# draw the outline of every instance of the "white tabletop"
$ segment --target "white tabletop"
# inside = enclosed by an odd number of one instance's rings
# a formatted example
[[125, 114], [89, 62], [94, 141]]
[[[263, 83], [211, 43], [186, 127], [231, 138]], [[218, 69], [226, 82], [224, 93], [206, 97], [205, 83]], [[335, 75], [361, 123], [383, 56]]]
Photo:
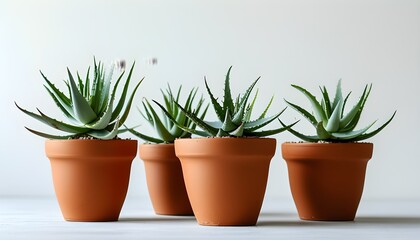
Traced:
[[420, 201], [363, 201], [360, 205], [356, 220], [352, 222], [315, 222], [299, 220], [293, 202], [283, 199], [266, 199], [257, 225], [253, 227], [211, 227], [199, 226], [193, 217], [171, 217], [155, 215], [148, 199], [128, 198], [122, 211], [118, 222], [91, 223], [69, 222], [64, 221], [55, 198], [17, 198], [1, 197], [0, 202], [0, 239], [4, 240], [13, 239], [52, 239], [56, 240], [71, 239], [197, 239], [327, 239], [420, 239]]

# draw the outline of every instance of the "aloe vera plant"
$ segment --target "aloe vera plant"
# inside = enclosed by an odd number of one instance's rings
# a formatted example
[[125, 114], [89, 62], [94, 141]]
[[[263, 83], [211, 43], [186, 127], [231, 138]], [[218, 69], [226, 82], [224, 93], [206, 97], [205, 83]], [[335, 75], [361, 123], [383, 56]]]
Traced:
[[[185, 114], [193, 122], [202, 129], [202, 131], [178, 125], [182, 129], [195, 135], [210, 137], [223, 137], [227, 136], [234, 137], [263, 137], [273, 135], [284, 131], [295, 124], [275, 129], [263, 131], [257, 131], [277, 119], [283, 113], [285, 109], [278, 113], [268, 117], [266, 115], [273, 100], [273, 96], [270, 100], [264, 111], [259, 116], [256, 120], [251, 120], [251, 116], [258, 94], [258, 90], [251, 102], [248, 102], [249, 98], [254, 87], [259, 80], [260, 77], [251, 84], [244, 94], [237, 96], [235, 101], [233, 101], [230, 86], [230, 74], [232, 67], [230, 67], [227, 73], [224, 84], [224, 96], [222, 105], [219, 103], [211, 91], [205, 78], [206, 88], [212, 104], [218, 118], [218, 121], [211, 122], [203, 120], [190, 110], [183, 107], [176, 102], [175, 103]], [[157, 103], [170, 119], [176, 124], [178, 123], [163, 106]]]
[[50, 117], [37, 108], [37, 113], [26, 110], [22, 108], [15, 102], [16, 106], [23, 112], [33, 118], [51, 127], [70, 134], [64, 135], [54, 135], [38, 131], [25, 127], [29, 131], [39, 136], [50, 139], [62, 139], [91, 138], [107, 140], [108, 139], [114, 139], [120, 131], [125, 131], [119, 129], [126, 120], [130, 110], [134, 96], [143, 79], [137, 83], [134, 89], [131, 93], [127, 102], [128, 89], [135, 63], [132, 66], [127, 77], [120, 97], [114, 108], [117, 89], [119, 84], [125, 73], [124, 70], [119, 76], [111, 90], [111, 82], [114, 66], [107, 74], [102, 63], [94, 61], [93, 79], [90, 75], [90, 66], [88, 69], [84, 82], [78, 72], [76, 80], [73, 75], [67, 67], [68, 79], [65, 83], [68, 91], [68, 96], [61, 91], [41, 72], [41, 74], [45, 82], [44, 86], [50, 96], [68, 120], [67, 123]]
[[[165, 106], [166, 111], [176, 123], [175, 125], [166, 114], [160, 116], [145, 97], [142, 102], [144, 113], [139, 108], [139, 111], [143, 117], [150, 125], [154, 127], [159, 137], [159, 138], [148, 136], [132, 129], [127, 129], [134, 135], [146, 141], [154, 143], [173, 143], [176, 138], [191, 138], [191, 133], [184, 130], [177, 126], [180, 126], [191, 129], [195, 129], [196, 125], [192, 122], [178, 106], [175, 102], [179, 102], [182, 88], [182, 86], [179, 87], [175, 97], [168, 83], [166, 91], [161, 90]], [[193, 107], [197, 92], [197, 88], [193, 88], [189, 93], [183, 108], [196, 115], [201, 119], [204, 118], [208, 108], [208, 104], [201, 112], [204, 101], [203, 97], [200, 98], [197, 104]]]
[[372, 84], [366, 85], [362, 94], [362, 95], [356, 104], [347, 112], [345, 108], [351, 92], [344, 97], [343, 96], [341, 84], [341, 80], [339, 80], [337, 85], [334, 99], [330, 98], [329, 94], [325, 86], [320, 88], [322, 95], [321, 101], [318, 101], [315, 96], [305, 89], [296, 85], [291, 86], [305, 95], [309, 100], [312, 106], [313, 114], [301, 107], [286, 100], [287, 104], [301, 114], [313, 125], [316, 130], [317, 135], [305, 135], [298, 132], [291, 128], [287, 130], [304, 141], [313, 142], [323, 141], [328, 142], [350, 142], [361, 141], [372, 137], [378, 133], [383, 129], [391, 122], [395, 115], [396, 111], [392, 114], [391, 118], [378, 128], [370, 132], [367, 131], [376, 123], [376, 121], [360, 129], [356, 130], [355, 129], [359, 121], [366, 102], [370, 93], [372, 88]]

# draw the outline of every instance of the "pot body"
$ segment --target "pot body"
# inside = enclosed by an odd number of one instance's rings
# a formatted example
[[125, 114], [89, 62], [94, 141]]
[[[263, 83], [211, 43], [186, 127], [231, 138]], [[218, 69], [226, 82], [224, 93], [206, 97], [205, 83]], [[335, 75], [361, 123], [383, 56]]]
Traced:
[[243, 225], [255, 225], [259, 215], [265, 192], [270, 162], [275, 152], [276, 140], [271, 138], [202, 138], [198, 139], [175, 139], [175, 152], [181, 162], [188, 195], [197, 220], [200, 225], [236, 226]]
[[125, 200], [129, 182], [131, 164], [137, 152], [137, 140], [47, 140], [45, 144], [46, 155], [50, 160], [55, 191], [64, 219], [70, 221], [114, 221], [118, 220], [121, 209]]
[[373, 143], [282, 143], [282, 154], [287, 163], [290, 186], [294, 201], [296, 205], [300, 218], [304, 220], [348, 221], [354, 220], [362, 194], [364, 185], [365, 175], [368, 160], [372, 157], [373, 147]]
[[175, 151], [174, 144], [142, 144], [139, 148], [139, 157], [143, 160], [145, 168], [147, 184], [152, 204], [156, 214], [167, 215], [193, 215], [193, 213], [186, 190], [180, 161], [175, 155]]

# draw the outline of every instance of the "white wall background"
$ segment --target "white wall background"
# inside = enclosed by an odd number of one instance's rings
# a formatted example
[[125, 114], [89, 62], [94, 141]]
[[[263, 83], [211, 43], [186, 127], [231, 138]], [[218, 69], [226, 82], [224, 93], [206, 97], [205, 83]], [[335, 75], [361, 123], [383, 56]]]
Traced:
[[[318, 84], [333, 88], [339, 78], [343, 78], [343, 86], [346, 91], [353, 90], [353, 98], [362, 93], [365, 83], [373, 83], [373, 89], [362, 120], [364, 124], [377, 119], [382, 123], [397, 109], [397, 117], [382, 133], [371, 139], [375, 144], [374, 156], [369, 164], [364, 195], [364, 199], [420, 199], [420, 154], [417, 148], [420, 144], [420, 103], [418, 94], [420, 87], [420, 0], [354, 0], [350, 1], [330, 0], [313, 1], [307, 0], [271, 1], [267, 0], [243, 1], [214, 0], [210, 1], [134, 1], [124, 0], [106, 1], [94, 0], [54, 1], [0, 0], [0, 91], [1, 131], [0, 196], [54, 195], [49, 163], [44, 154], [44, 140], [27, 132], [23, 125], [46, 131], [46, 128], [18, 111], [12, 101], [32, 110], [38, 107], [46, 112], [60, 116], [42, 86], [43, 81], [39, 73], [40, 68], [50, 79], [58, 82], [66, 78], [66, 67], [84, 72], [94, 56], [108, 63], [118, 58], [126, 59], [130, 63], [137, 59], [136, 78], [147, 76], [137, 96], [137, 106], [142, 97], [160, 99], [159, 90], [168, 82], [175, 86], [182, 83], [187, 88], [198, 86], [204, 91], [203, 76], [206, 75], [213, 89], [221, 96], [224, 76], [229, 66], [233, 64], [232, 83], [235, 93], [241, 92], [261, 74], [259, 108], [261, 110], [272, 95], [276, 95], [272, 113], [285, 107], [283, 97], [306, 105], [306, 100], [289, 86], [292, 82], [318, 92]], [[279, 149], [272, 161], [266, 197], [290, 197], [286, 168]], [[133, 163], [131, 184], [128, 197], [147, 197], [144, 172], [141, 161], [137, 158]], [[281, 116], [286, 122], [301, 117], [289, 109]], [[133, 111], [128, 123], [134, 125], [142, 122], [139, 113]], [[287, 133], [277, 135], [278, 143], [297, 139]], [[157, 56], [159, 62], [157, 66], [147, 65], [146, 59]], [[303, 131], [312, 131], [303, 120], [299, 127]]]

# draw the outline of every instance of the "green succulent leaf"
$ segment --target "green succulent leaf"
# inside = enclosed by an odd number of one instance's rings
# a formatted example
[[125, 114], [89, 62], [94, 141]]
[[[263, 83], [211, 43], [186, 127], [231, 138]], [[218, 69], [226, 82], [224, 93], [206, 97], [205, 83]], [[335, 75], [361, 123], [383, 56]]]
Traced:
[[[313, 142], [317, 142], [321, 140], [317, 135], [313, 136], [307, 135], [305, 135], [296, 131], [293, 128], [292, 130], [292, 126], [286, 129], [288, 131], [300, 139], [304, 140], [302, 141]], [[287, 127], [286, 126], [283, 122], [279, 120], [283, 127]], [[298, 122], [294, 123], [295, 124]]]
[[[391, 122], [395, 114], [384, 124], [377, 129], [369, 133], [366, 133], [374, 123], [371, 124], [359, 130], [354, 130], [359, 122], [361, 115], [369, 95], [370, 95], [372, 84], [365, 86], [363, 93], [357, 103], [353, 106], [351, 110], [344, 114], [344, 110], [351, 93], [350, 91], [343, 100], [343, 95], [341, 85], [341, 81], [340, 79], [337, 85], [333, 104], [330, 106], [329, 99], [329, 95], [325, 87], [321, 88], [322, 96], [321, 104], [319, 104], [314, 96], [304, 89], [295, 85], [291, 85], [306, 95], [312, 103], [313, 109], [315, 116], [313, 116], [306, 110], [298, 106], [287, 101], [286, 102], [310, 121], [316, 128], [317, 136], [312, 136], [304, 135], [292, 129], [288, 129], [291, 133], [305, 141], [314, 142], [320, 140], [332, 142], [347, 142], [364, 140], [373, 136], [379, 132]], [[324, 120], [322, 116], [327, 116], [328, 120]]]
[[301, 107], [286, 100], [285, 101], [286, 103], [301, 114], [302, 114], [315, 128], [318, 123], [315, 117], [307, 111]]
[[335, 109], [338, 104], [343, 101], [343, 97], [341, 83], [341, 78], [338, 82], [336, 89], [335, 95], [332, 107], [332, 109]]
[[207, 124], [201, 119], [197, 117], [190, 112], [185, 109], [180, 105], [176, 102], [175, 103], [185, 114], [188, 117], [199, 127], [203, 129], [203, 130], [211, 135], [215, 135], [217, 133], [217, 129], [214, 128]]
[[[258, 95], [258, 89], [250, 104], [248, 101], [253, 90], [260, 77], [257, 78], [247, 89], [244, 94], [238, 94], [234, 103], [233, 100], [230, 88], [230, 75], [232, 67], [230, 67], [226, 76], [224, 85], [225, 89], [223, 101], [223, 108], [218, 102], [212, 93], [205, 77], [205, 85], [218, 119], [218, 121], [207, 121], [203, 120], [209, 106], [208, 104], [199, 118], [198, 113], [198, 107], [195, 111], [185, 106], [183, 108], [177, 101], [173, 101], [176, 105], [185, 115], [190, 124], [191, 128], [195, 128], [196, 126], [202, 129], [204, 131], [199, 131], [188, 129], [189, 127], [182, 126], [181, 129], [190, 133], [202, 136], [223, 137], [225, 136], [238, 137], [254, 136], [255, 137], [272, 135], [285, 130], [287, 128], [281, 128], [268, 131], [254, 132], [257, 130], [274, 121], [283, 111], [267, 118], [264, 117], [273, 101], [273, 96], [264, 111], [259, 118], [253, 121], [250, 121], [252, 112]], [[173, 117], [169, 119], [178, 126], [180, 125]], [[200, 108], [202, 104], [202, 101], [200, 101]], [[169, 117], [168, 111], [166, 114]]]
[[396, 111], [395, 111], [389, 120], [386, 122], [381, 126], [375, 130], [371, 132], [361, 135], [353, 139], [355, 141], [361, 141], [370, 138], [374, 136], [384, 129], [393, 119], [396, 113]]
[[[162, 110], [167, 117], [175, 124], [180, 128], [183, 130], [197, 135], [206, 137], [207, 136], [215, 136], [217, 133], [217, 129], [213, 128], [207, 124], [202, 120], [195, 116], [190, 117], [191, 115], [176, 102], [174, 102], [186, 115], [188, 117], [199, 127], [204, 126], [201, 128], [205, 131], [201, 131], [186, 127], [179, 124], [176, 121], [173, 117], [161, 104], [154, 100], [153, 100]], [[195, 121], [193, 119], [194, 117]]]
[[230, 86], [230, 74], [232, 67], [232, 65], [228, 70], [225, 80], [224, 92], [223, 111], [227, 112], [228, 111], [234, 111], [234, 106], [231, 93]]
[[[167, 142], [173, 142], [175, 139], [175, 137], [166, 129], [161, 120], [155, 111], [151, 106], [149, 102], [146, 99], [146, 104], [150, 111], [151, 115], [152, 115], [155, 126], [155, 128], [159, 136], [163, 139], [167, 140]], [[176, 119], [175, 120], [176, 122]]]
[[40, 114], [37, 114], [22, 108], [15, 102], [16, 107], [21, 111], [31, 117], [47, 125], [59, 130], [65, 131], [71, 133], [83, 133], [88, 131], [90, 129], [88, 129], [81, 127], [70, 125], [51, 118], [44, 114], [40, 111], [38, 110]]
[[296, 121], [296, 122], [290, 125], [275, 129], [263, 131], [256, 132], [252, 132], [247, 134], [248, 136], [263, 137], [269, 136], [283, 132], [287, 130], [291, 129], [291, 127], [295, 125], [295, 124], [300, 121]]
[[89, 104], [83, 96], [79, 92], [75, 82], [72, 75], [68, 68], [69, 81], [71, 93], [73, 111], [77, 120], [85, 124], [87, 124], [91, 122], [97, 118], [96, 114], [92, 109]]
[[244, 126], [247, 131], [254, 131], [259, 129], [267, 125], [279, 117], [286, 109], [285, 107], [282, 111], [272, 116], [266, 118], [260, 119], [254, 120], [256, 121], [246, 122]]
[[321, 140], [326, 140], [331, 138], [331, 134], [325, 129], [322, 122], [319, 122], [317, 125], [316, 132], [317, 130], [317, 134]]
[[341, 100], [335, 107], [326, 125], [325, 130], [328, 132], [335, 132], [339, 130], [340, 124], [340, 120], [342, 113], [342, 107], [343, 101]]
[[235, 115], [234, 115], [232, 120], [233, 122], [234, 123], [238, 125], [242, 122], [244, 118], [244, 114], [247, 103], [247, 102], [252, 91], [257, 82], [259, 81], [260, 77], [258, 77], [250, 86], [242, 97], [239, 104], [239, 108]]
[[40, 73], [41, 74], [43, 78], [46, 82], [48, 86], [54, 94], [58, 100], [61, 100], [59, 101], [63, 103], [62, 104], [69, 106], [71, 106], [71, 100], [66, 96], [57, 88], [56, 88], [54, 84], [52, 84], [42, 72], [41, 70]]
[[[131, 67], [125, 84], [123, 88], [122, 95], [121, 93], [120, 99], [117, 104], [113, 112], [112, 116], [111, 121], [114, 121], [120, 114], [125, 104], [126, 98], [128, 92], [128, 88], [132, 75], [135, 64], [135, 62], [134, 62]], [[114, 97], [119, 83], [124, 73], [121, 74], [121, 75], [114, 86], [114, 87], [111, 98], [112, 97]], [[144, 77], [140, 82], [143, 81]], [[138, 83], [137, 86], [139, 85]]]
[[146, 135], [134, 130], [134, 129], [127, 128], [128, 131], [134, 135], [146, 141], [154, 143], [164, 143], [164, 141], [160, 139], [154, 138], [147, 135]]
[[212, 93], [209, 87], [206, 78], [205, 80], [205, 84], [206, 88], [211, 100], [211, 102], [213, 106], [217, 116], [221, 122], [222, 121], [223, 121], [225, 115], [222, 107], [217, 101], [217, 100]]
[[[182, 134], [183, 130], [178, 127], [176, 126], [178, 125], [173, 124], [170, 130], [170, 132], [172, 136], [180, 136]], [[181, 125], [185, 125], [185, 121], [187, 117], [186, 116], [183, 112], [179, 112], [176, 118], [177, 123]], [[167, 119], [166, 117], [165, 119]]]
[[112, 115], [113, 106], [113, 102], [111, 99], [111, 101], [107, 106], [107, 108], [101, 117], [97, 118], [94, 122], [87, 124], [85, 126], [91, 129], [100, 130], [105, 128], [109, 125]]
[[327, 119], [326, 115], [323, 110], [320, 104], [312, 94], [305, 89], [301, 87], [296, 85], [293, 85], [291, 86], [303, 93], [310, 101], [313, 107], [313, 109], [315, 116], [314, 116], [317, 122], [325, 122]]
[[229, 133], [228, 133], [224, 131], [222, 130], [224, 129], [218, 129], [218, 131], [216, 135], [216, 137], [225, 137], [230, 136]]
[[342, 133], [338, 132], [339, 133], [331, 133], [332, 136], [336, 138], [344, 140], [348, 140], [353, 139], [361, 135], [367, 131], [368, 129], [374, 125], [376, 121], [361, 129], [355, 131], [351, 131]]
[[[254, 106], [259, 92], [258, 88], [255, 95], [253, 99], [251, 103], [251, 105], [250, 103], [246, 109], [245, 115], [244, 117], [244, 121], [247, 122], [251, 121], [251, 117]], [[270, 102], [269, 106], [271, 104]], [[264, 115], [264, 112], [263, 113]]]
[[48, 87], [44, 85], [45, 88], [53, 100], [66, 117], [72, 121], [75, 121], [75, 117], [73, 115], [73, 109], [69, 106], [66, 105], [57, 98]]
[[[30, 129], [31, 132], [37, 135], [48, 138], [55, 139], [76, 138], [88, 136], [105, 140], [115, 138], [117, 134], [127, 130], [119, 130], [119, 128], [124, 122], [127, 117], [135, 94], [142, 80], [137, 84], [130, 96], [122, 116], [119, 116], [121, 109], [113, 109], [113, 105], [118, 84], [125, 73], [122, 73], [115, 84], [111, 95], [110, 96], [111, 83], [113, 68], [108, 73], [104, 69], [104, 65], [94, 59], [94, 73], [92, 86], [90, 80], [90, 67], [88, 68], [86, 77], [84, 83], [78, 71], [76, 81], [68, 67], [67, 71], [69, 79], [64, 81], [68, 90], [69, 96], [65, 95], [48, 80], [41, 71], [41, 74], [46, 83], [44, 86], [50, 96], [58, 107], [72, 124], [57, 120], [46, 115], [38, 109], [39, 114], [25, 110], [16, 104], [17, 108], [26, 114], [43, 123], [53, 128], [66, 132], [72, 133], [72, 135], [64, 136], [54, 135], [41, 132]], [[127, 91], [129, 78], [125, 84], [125, 89], [118, 103], [124, 107]]]
[[272, 96], [268, 104], [262, 113], [259, 117], [258, 119], [261, 119], [265, 117], [270, 107], [271, 106], [274, 99], [274, 96]]
[[118, 129], [119, 125], [119, 120], [117, 117], [116, 123], [115, 121], [114, 128], [110, 131], [106, 130], [108, 129], [98, 130], [94, 130], [87, 133], [89, 135], [95, 138], [106, 140], [114, 139], [117, 135], [119, 131]]
[[85, 80], [85, 86], [83, 94], [84, 97], [86, 98], [90, 96], [90, 80], [89, 76], [90, 72], [90, 67], [89, 65], [87, 72]]
[[331, 116], [333, 109], [331, 108], [331, 104], [328, 92], [325, 86], [322, 89], [320, 86], [321, 93], [322, 91], [324, 105], [324, 109], [326, 114], [326, 116]]
[[143, 82], [144, 78], [142, 78], [137, 84], [134, 88], [134, 89], [131, 94], [131, 95], [128, 100], [124, 111], [119, 122], [120, 122], [120, 126], [119, 127], [123, 125], [121, 124], [124, 124], [129, 114], [134, 97], [141, 83]]
[[70, 139], [75, 137], [75, 135], [57, 135], [49, 134], [42, 132], [31, 129], [27, 127], [25, 127], [27, 130], [34, 134], [44, 138], [51, 139]]
[[235, 130], [238, 126], [236, 125], [232, 122], [232, 118], [231, 118], [229, 110], [226, 113], [224, 122], [223, 123], [221, 127], [222, 130], [226, 132], [229, 132]]
[[[109, 98], [110, 94], [111, 81], [113, 74], [113, 72], [115, 67], [113, 64], [112, 66], [109, 73], [104, 77], [104, 81], [102, 90], [100, 96], [100, 112], [101, 112], [105, 111], [108, 107], [109, 102], [110, 102]], [[113, 100], [114, 99], [110, 100], [113, 101]]]
[[243, 123], [234, 130], [229, 133], [229, 135], [238, 137], [242, 137], [243, 136], [244, 128], [244, 122], [241, 122]]
[[359, 109], [356, 113], [355, 115], [347, 125], [338, 132], [342, 132], [353, 131], [357, 125], [359, 121], [363, 110], [366, 102], [371, 90], [371, 85], [366, 87], [368, 87], [367, 89], [365, 86], [366, 91], [366, 95], [364, 90], [364, 97], [361, 105]]

